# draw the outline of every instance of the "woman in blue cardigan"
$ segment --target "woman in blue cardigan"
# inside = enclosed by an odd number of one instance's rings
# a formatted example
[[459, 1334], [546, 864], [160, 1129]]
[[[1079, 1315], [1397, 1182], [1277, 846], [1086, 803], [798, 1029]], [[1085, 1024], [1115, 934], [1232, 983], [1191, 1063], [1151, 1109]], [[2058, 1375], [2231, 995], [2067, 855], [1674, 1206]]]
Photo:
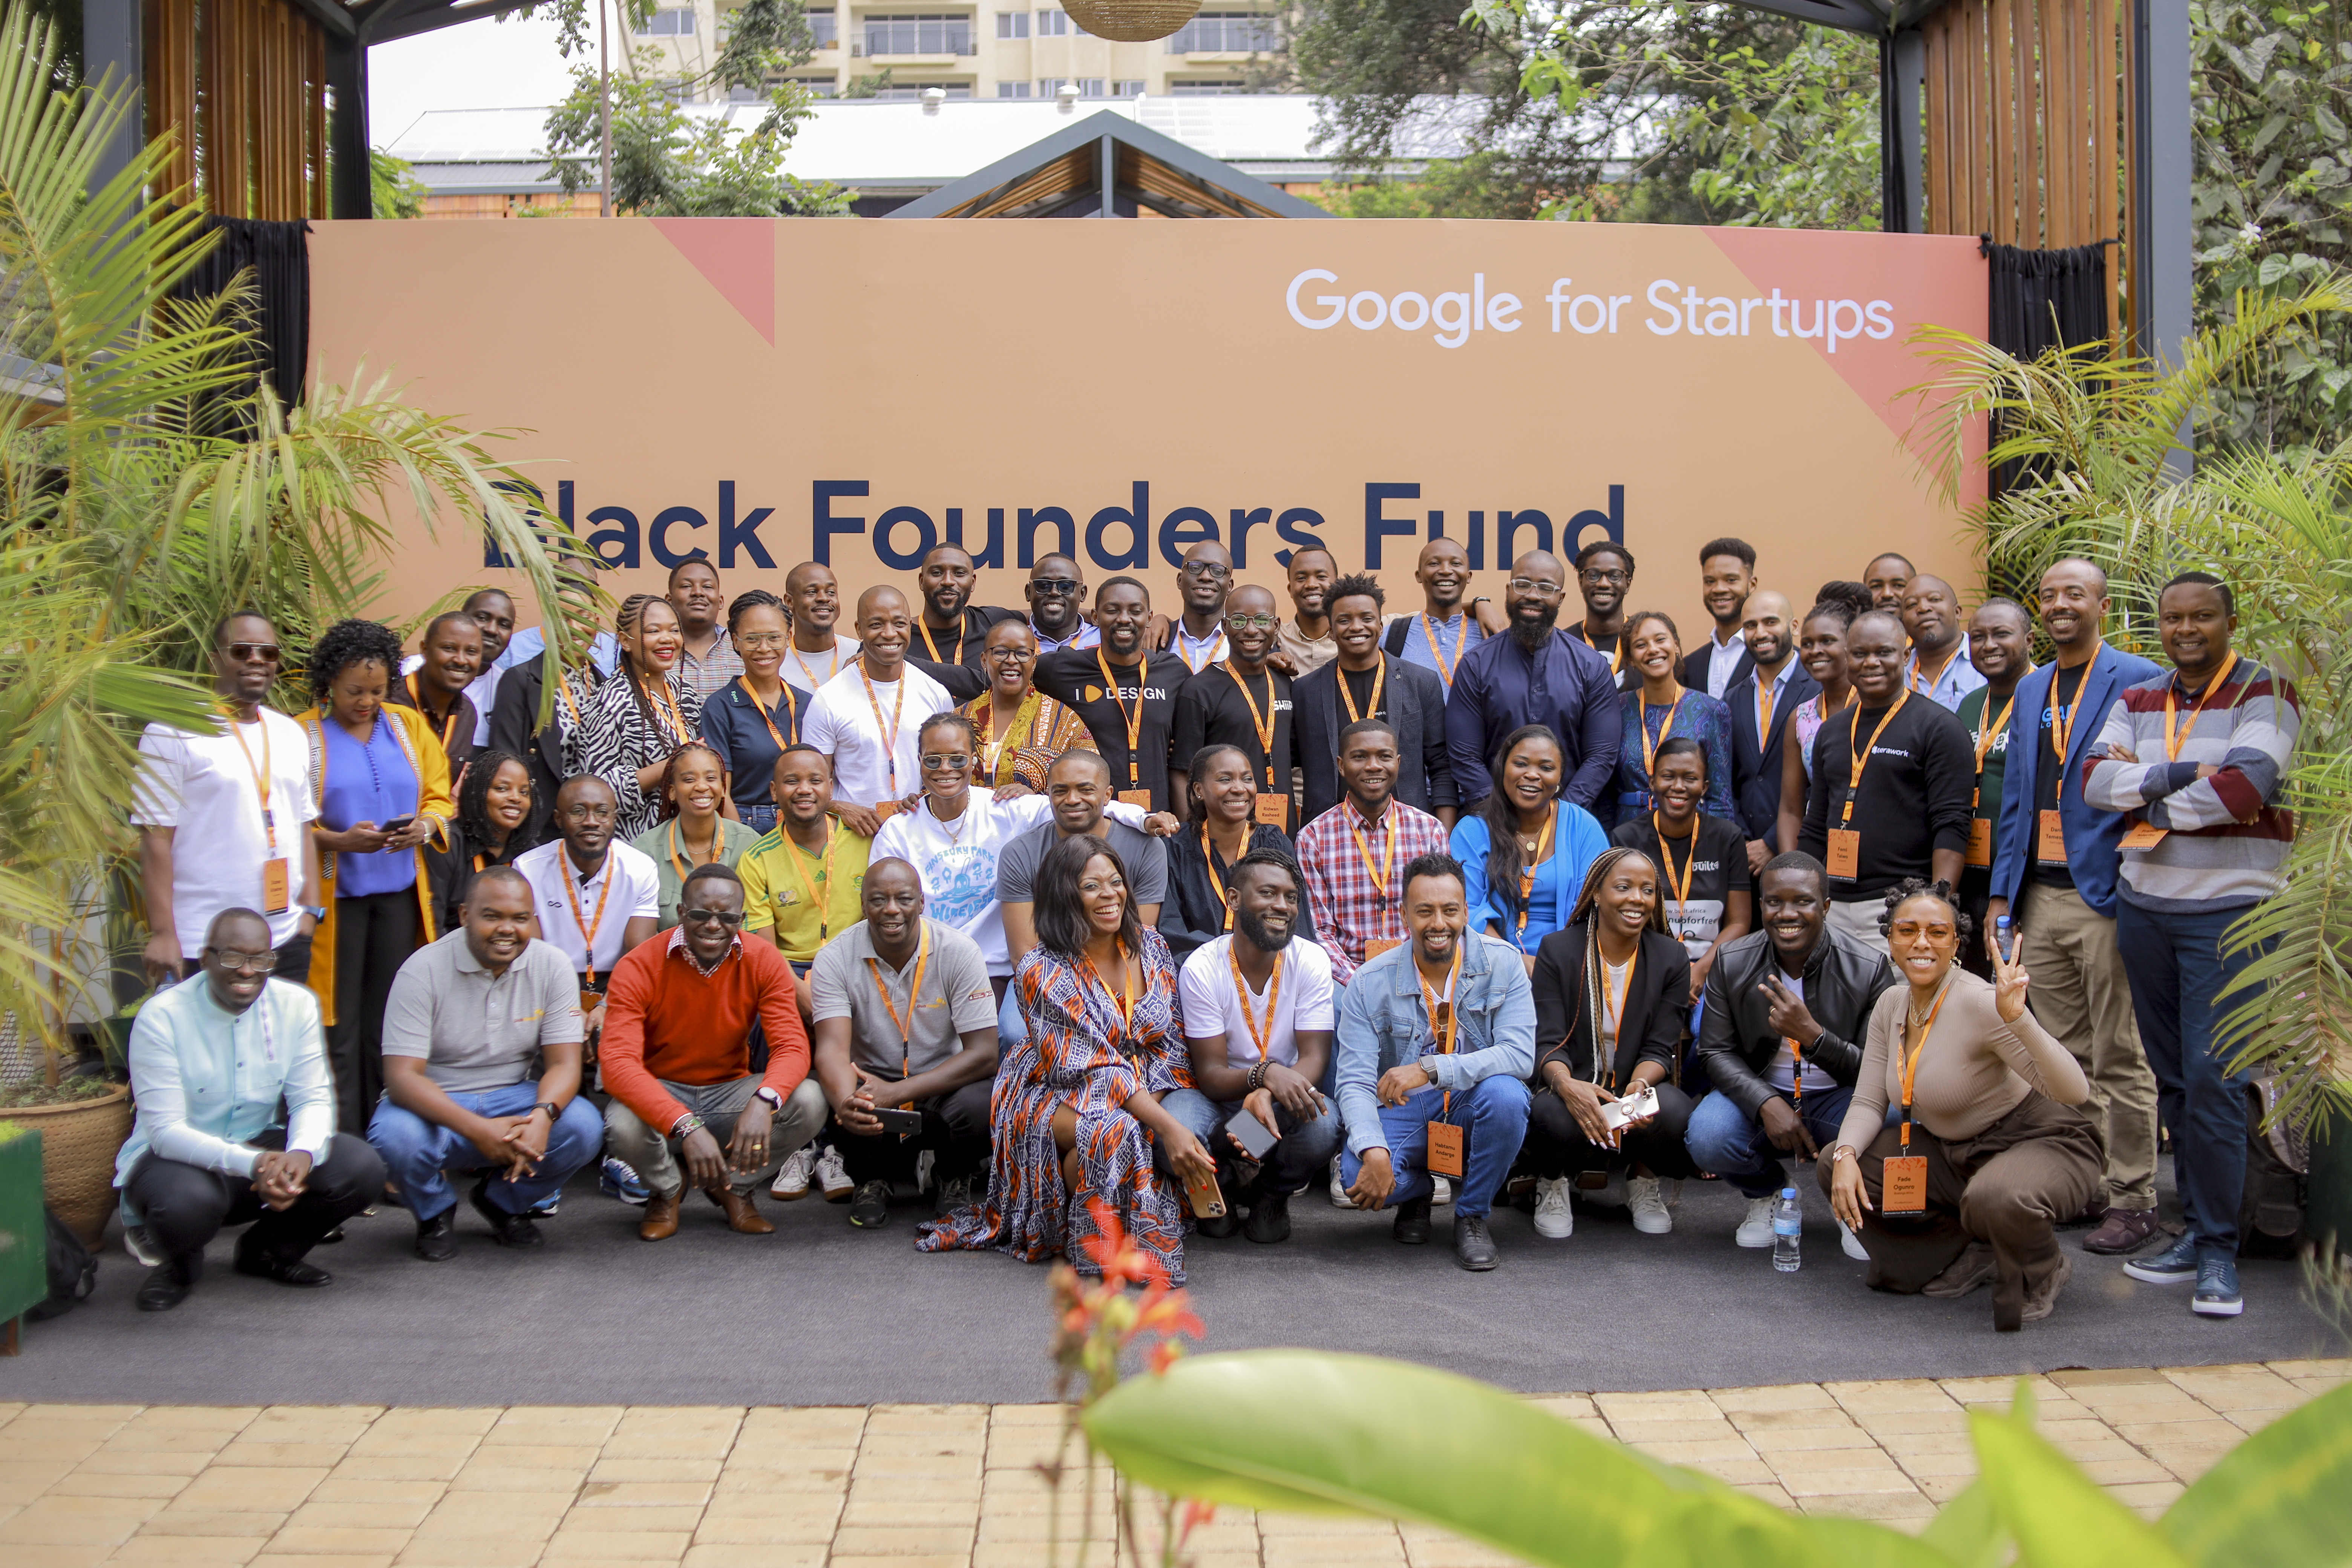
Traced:
[[1530, 973], [1542, 938], [1567, 924], [1591, 860], [1609, 847], [1607, 836], [1593, 815], [1559, 796], [1568, 776], [1561, 742], [1546, 725], [1528, 725], [1507, 736], [1491, 767], [1496, 788], [1452, 830], [1450, 848], [1463, 868], [1472, 929], [1488, 931], [1518, 948]]

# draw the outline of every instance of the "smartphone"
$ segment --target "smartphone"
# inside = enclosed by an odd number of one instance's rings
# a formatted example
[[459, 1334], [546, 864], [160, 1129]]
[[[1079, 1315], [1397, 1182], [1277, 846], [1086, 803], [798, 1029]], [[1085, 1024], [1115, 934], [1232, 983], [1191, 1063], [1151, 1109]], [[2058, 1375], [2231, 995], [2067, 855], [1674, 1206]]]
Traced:
[[395, 818], [383, 825], [379, 831], [388, 834], [397, 834], [404, 831], [412, 825], [415, 819], [413, 814]]
[[1278, 1138], [1251, 1111], [1244, 1110], [1234, 1115], [1224, 1126], [1228, 1138], [1252, 1160], [1261, 1160], [1278, 1143]]
[[1613, 1129], [1655, 1115], [1658, 1110], [1657, 1097], [1654, 1087], [1646, 1085], [1634, 1095], [1601, 1104], [1601, 1110], [1605, 1123]]
[[880, 1123], [886, 1133], [895, 1133], [903, 1138], [919, 1134], [922, 1128], [922, 1115], [917, 1110], [890, 1108], [877, 1108], [872, 1113]]
[[1228, 1210], [1217, 1183], [1213, 1176], [1200, 1184], [1186, 1183], [1186, 1191], [1194, 1216], [1200, 1219], [1224, 1217]]

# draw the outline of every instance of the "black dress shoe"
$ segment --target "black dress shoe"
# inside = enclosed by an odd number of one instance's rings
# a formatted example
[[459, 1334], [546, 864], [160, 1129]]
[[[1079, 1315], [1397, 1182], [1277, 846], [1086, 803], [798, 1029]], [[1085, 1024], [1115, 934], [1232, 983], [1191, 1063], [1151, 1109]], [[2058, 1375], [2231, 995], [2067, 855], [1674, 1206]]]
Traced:
[[530, 1215], [509, 1213], [488, 1202], [488, 1178], [477, 1181], [469, 1194], [470, 1205], [489, 1223], [496, 1241], [504, 1247], [528, 1248], [541, 1246], [544, 1240]]
[[1253, 1243], [1268, 1244], [1278, 1243], [1287, 1239], [1292, 1229], [1288, 1210], [1289, 1194], [1261, 1192], [1243, 1226], [1244, 1236]]
[[1399, 1205], [1392, 1226], [1392, 1236], [1397, 1242], [1408, 1245], [1424, 1245], [1431, 1239], [1432, 1232], [1431, 1215], [1432, 1199], [1424, 1198]]
[[1457, 1215], [1454, 1220], [1454, 1247], [1457, 1265], [1469, 1271], [1488, 1271], [1497, 1267], [1498, 1254], [1489, 1234], [1486, 1216]]
[[144, 1311], [163, 1311], [176, 1307], [188, 1294], [194, 1283], [193, 1270], [184, 1267], [180, 1260], [173, 1259], [151, 1269], [137, 1291], [134, 1300], [138, 1310]]
[[1214, 1239], [1223, 1239], [1232, 1237], [1240, 1226], [1230, 1207], [1225, 1214], [1217, 1216], [1195, 1218], [1196, 1228], [1201, 1235]]
[[331, 1284], [332, 1277], [328, 1271], [299, 1259], [288, 1259], [258, 1248], [247, 1247], [240, 1243], [235, 1259], [235, 1268], [238, 1273], [301, 1288], [318, 1288]]
[[457, 1254], [454, 1227], [454, 1208], [417, 1222], [414, 1250], [418, 1258], [428, 1262], [438, 1262], [451, 1259]]

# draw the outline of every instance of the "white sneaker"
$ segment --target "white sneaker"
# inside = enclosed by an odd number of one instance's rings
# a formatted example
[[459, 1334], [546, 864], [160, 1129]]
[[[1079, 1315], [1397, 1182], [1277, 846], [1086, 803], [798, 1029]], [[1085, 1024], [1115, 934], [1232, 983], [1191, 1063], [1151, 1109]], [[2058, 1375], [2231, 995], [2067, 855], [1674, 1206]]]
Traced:
[[127, 1226], [121, 1235], [125, 1251], [139, 1263], [149, 1268], [159, 1267], [168, 1260], [168, 1256], [153, 1240], [144, 1226]]
[[1746, 1215], [1735, 1232], [1735, 1243], [1742, 1248], [1765, 1249], [1775, 1245], [1772, 1225], [1772, 1212], [1776, 1199], [1772, 1196], [1748, 1198]]
[[1635, 1229], [1643, 1235], [1664, 1235], [1672, 1232], [1674, 1221], [1660, 1191], [1661, 1184], [1657, 1178], [1629, 1177], [1626, 1184], [1627, 1205]]
[[1851, 1259], [1865, 1262], [1870, 1261], [1870, 1256], [1857, 1234], [1840, 1222], [1841, 1246], [1845, 1256]]
[[814, 1177], [822, 1189], [824, 1199], [830, 1203], [846, 1202], [856, 1190], [856, 1184], [848, 1175], [838, 1151], [828, 1146], [815, 1162]]
[[1683, 1194], [1684, 1181], [1680, 1177], [1662, 1181], [1662, 1188], [1665, 1203], [1670, 1208], [1678, 1206]]
[[1356, 1206], [1342, 1178], [1340, 1156], [1335, 1155], [1331, 1163], [1329, 1183], [1329, 1195], [1333, 1206], [1342, 1209], [1352, 1209]]
[[795, 1201], [805, 1196], [811, 1184], [814, 1160], [813, 1146], [804, 1146], [783, 1160], [771, 1188], [771, 1195], [782, 1201]]
[[1433, 1191], [1432, 1199], [1433, 1206], [1449, 1206], [1453, 1202], [1454, 1191], [1451, 1180], [1445, 1176], [1433, 1176]]
[[1551, 1239], [1566, 1239], [1573, 1234], [1573, 1215], [1570, 1200], [1570, 1182], [1564, 1178], [1538, 1179], [1537, 1185], [1538, 1199], [1534, 1215], [1534, 1226], [1538, 1236]]

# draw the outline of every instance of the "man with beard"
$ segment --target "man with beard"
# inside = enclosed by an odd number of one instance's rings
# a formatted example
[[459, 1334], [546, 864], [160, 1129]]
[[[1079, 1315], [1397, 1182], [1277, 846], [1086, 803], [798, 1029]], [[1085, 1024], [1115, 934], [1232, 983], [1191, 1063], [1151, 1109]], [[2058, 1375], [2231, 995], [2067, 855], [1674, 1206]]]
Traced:
[[[835, 762], [835, 812], [853, 831], [871, 837], [899, 803], [920, 786], [919, 734], [924, 721], [956, 705], [948, 689], [906, 658], [913, 637], [913, 620], [904, 597], [896, 588], [878, 586], [865, 591], [857, 604], [857, 629], [863, 641], [858, 658], [816, 692], [803, 725], [803, 738]], [[982, 639], [974, 636], [971, 644], [976, 655]]]
[[1236, 746], [1251, 758], [1258, 781], [1257, 819], [1287, 830], [1290, 795], [1296, 755], [1291, 679], [1267, 667], [1276, 647], [1277, 616], [1273, 595], [1263, 587], [1244, 586], [1231, 594], [1225, 630], [1231, 650], [1229, 657], [1190, 676], [1179, 692], [1171, 731], [1172, 756], [1182, 763], [1168, 768], [1171, 807], [1182, 819], [1193, 815], [1187, 769], [1201, 747], [1213, 743]]
[[1369, 717], [1348, 725], [1339, 736], [1339, 773], [1348, 793], [1345, 802], [1302, 827], [1296, 842], [1309, 909], [1318, 938], [1330, 957], [1337, 984], [1347, 985], [1360, 965], [1404, 942], [1403, 886], [1395, 872], [1420, 857], [1445, 852], [1448, 830], [1433, 816], [1393, 798], [1401, 761], [1393, 725]]
[[[481, 637], [476, 671], [464, 691], [475, 712], [474, 726], [468, 744], [473, 752], [488, 748], [497, 691], [504, 671], [498, 664], [514, 633], [517, 614], [513, 600], [505, 592], [493, 588], [476, 591], [462, 605], [459, 611], [474, 620]], [[402, 675], [414, 674], [423, 667], [422, 654], [410, 656], [403, 661]]]
[[1504, 618], [1489, 600], [1482, 596], [1464, 604], [1471, 575], [1467, 555], [1460, 542], [1441, 537], [1428, 542], [1419, 552], [1413, 576], [1423, 591], [1424, 604], [1420, 612], [1391, 616], [1381, 642], [1382, 651], [1438, 674], [1443, 690], [1450, 691], [1456, 667], [1472, 647], [1504, 629]]
[[1295, 551], [1287, 565], [1286, 588], [1295, 608], [1294, 617], [1280, 626], [1281, 651], [1274, 662], [1293, 678], [1310, 672], [1336, 657], [1336, 645], [1331, 638], [1328, 613], [1328, 591], [1338, 574], [1336, 560], [1329, 552], [1316, 545]]
[[1188, 548], [1178, 574], [1183, 608], [1178, 620], [1170, 626], [1167, 643], [1194, 675], [1223, 661], [1231, 650], [1224, 620], [1232, 582], [1231, 555], [1223, 543], [1205, 540]]
[[482, 719], [467, 694], [476, 683], [482, 662], [483, 642], [478, 621], [462, 610], [445, 613], [427, 624], [420, 640], [420, 654], [404, 662], [404, 676], [389, 691], [388, 700], [415, 709], [425, 717], [446, 756], [453, 785], [478, 748], [474, 739]]
[[788, 684], [813, 694], [835, 679], [848, 661], [857, 658], [861, 646], [856, 637], [837, 636], [836, 624], [840, 611], [838, 581], [829, 566], [803, 562], [787, 574], [784, 595], [793, 633], [780, 672]]
[[1745, 634], [1745, 607], [1757, 586], [1755, 548], [1738, 538], [1723, 537], [1701, 546], [1702, 600], [1715, 626], [1708, 644], [1686, 654], [1680, 676], [1682, 685], [1720, 700], [1755, 668]]
[[1072, 556], [1056, 553], [1045, 556], [1035, 563], [1024, 593], [1029, 606], [1028, 620], [1034, 634], [1040, 657], [1068, 647], [1084, 648], [1097, 645], [1101, 634], [1082, 614], [1084, 596], [1083, 572]]
[[981, 656], [988, 628], [1000, 621], [1020, 617], [1017, 612], [995, 606], [972, 605], [970, 602], [978, 576], [970, 554], [957, 545], [940, 544], [926, 553], [918, 577], [922, 606], [916, 628], [922, 658], [935, 663], [964, 665], [975, 670], [981, 669]]
[[1569, 778], [1564, 797], [1590, 810], [1615, 773], [1623, 731], [1621, 704], [1607, 658], [1555, 626], [1566, 594], [1567, 574], [1558, 557], [1541, 551], [1528, 552], [1515, 562], [1507, 592], [1509, 634], [1479, 643], [1457, 666], [1445, 713], [1449, 758], [1459, 799], [1467, 806], [1480, 801], [1494, 788], [1489, 763], [1507, 736], [1530, 722], [1547, 726], [1561, 740]]
[[1732, 716], [1733, 797], [1735, 816], [1746, 838], [1750, 877], [1757, 876], [1772, 855], [1782, 787], [1782, 750], [1788, 713], [1820, 691], [1820, 687], [1795, 656], [1796, 627], [1785, 595], [1761, 589], [1750, 595], [1742, 612], [1742, 632], [1750, 658], [1747, 675], [1734, 684], [1725, 700]]
[[1624, 641], [1626, 602], [1635, 570], [1634, 559], [1625, 547], [1605, 539], [1587, 544], [1575, 555], [1577, 584], [1585, 606], [1585, 616], [1567, 632], [1606, 659], [1613, 680], [1628, 671]]
[[[1327, 602], [1339, 657], [1331, 663], [1297, 680], [1293, 688], [1294, 721], [1304, 799], [1302, 821], [1310, 821], [1338, 804], [1344, 793], [1338, 775], [1338, 732], [1347, 723], [1368, 717], [1389, 721], [1398, 732], [1401, 769], [1395, 794], [1407, 804], [1431, 813], [1451, 829], [1459, 806], [1444, 740], [1444, 686], [1439, 674], [1381, 648], [1384, 595], [1370, 574], [1349, 574], [1333, 583]], [[1465, 616], [1453, 628], [1457, 637], [1469, 620]], [[1417, 631], [1409, 621], [1395, 624]]]
[[[1314, 942], [1291, 941], [1300, 918], [1303, 892], [1297, 870], [1286, 856], [1255, 848], [1237, 860], [1224, 889], [1234, 930], [1202, 945], [1186, 960], [1178, 982], [1181, 1012], [1196, 1088], [1216, 1105], [1218, 1131], [1210, 1141], [1211, 1152], [1225, 1167], [1246, 1156], [1234, 1143], [1228, 1125], [1240, 1114], [1254, 1117], [1276, 1142], [1258, 1156], [1258, 1175], [1236, 1197], [1250, 1209], [1241, 1230], [1252, 1242], [1276, 1244], [1290, 1236], [1289, 1200], [1326, 1167], [1339, 1144], [1339, 1115], [1317, 1089], [1330, 1060], [1335, 995], [1328, 957]], [[1200, 1223], [1205, 1236], [1231, 1236], [1235, 1221], [1229, 1215]]]
[[1946, 581], [1930, 574], [1915, 576], [1905, 587], [1900, 614], [1913, 648], [1905, 672], [1906, 685], [1957, 714], [1963, 699], [1984, 685], [1986, 678], [1972, 665], [1959, 615], [1958, 595]]
[[1450, 855], [1418, 856], [1404, 868], [1401, 893], [1411, 941], [1369, 963], [1344, 989], [1338, 1030], [1337, 1092], [1348, 1141], [1339, 1173], [1357, 1209], [1396, 1208], [1391, 1235], [1402, 1245], [1427, 1243], [1435, 1173], [1454, 1179], [1454, 1261], [1468, 1271], [1488, 1271], [1498, 1264], [1486, 1217], [1524, 1139], [1530, 1100], [1527, 1080], [1534, 1068], [1535, 1010], [1530, 982], [1517, 950], [1500, 939], [1471, 931], [1462, 869]]
[[1151, 613], [1148, 590], [1139, 579], [1121, 574], [1106, 580], [1097, 591], [1094, 617], [1101, 640], [1093, 647], [1068, 647], [1039, 658], [1034, 678], [1034, 688], [1076, 710], [1112, 772], [1117, 798], [1157, 811], [1170, 811], [1169, 750], [1177, 694], [1191, 672], [1173, 652], [1146, 652]]
[[1906, 590], [1916, 569], [1906, 558], [1898, 553], [1887, 552], [1873, 559], [1865, 568], [1864, 585], [1871, 593], [1874, 608], [1899, 613]]

